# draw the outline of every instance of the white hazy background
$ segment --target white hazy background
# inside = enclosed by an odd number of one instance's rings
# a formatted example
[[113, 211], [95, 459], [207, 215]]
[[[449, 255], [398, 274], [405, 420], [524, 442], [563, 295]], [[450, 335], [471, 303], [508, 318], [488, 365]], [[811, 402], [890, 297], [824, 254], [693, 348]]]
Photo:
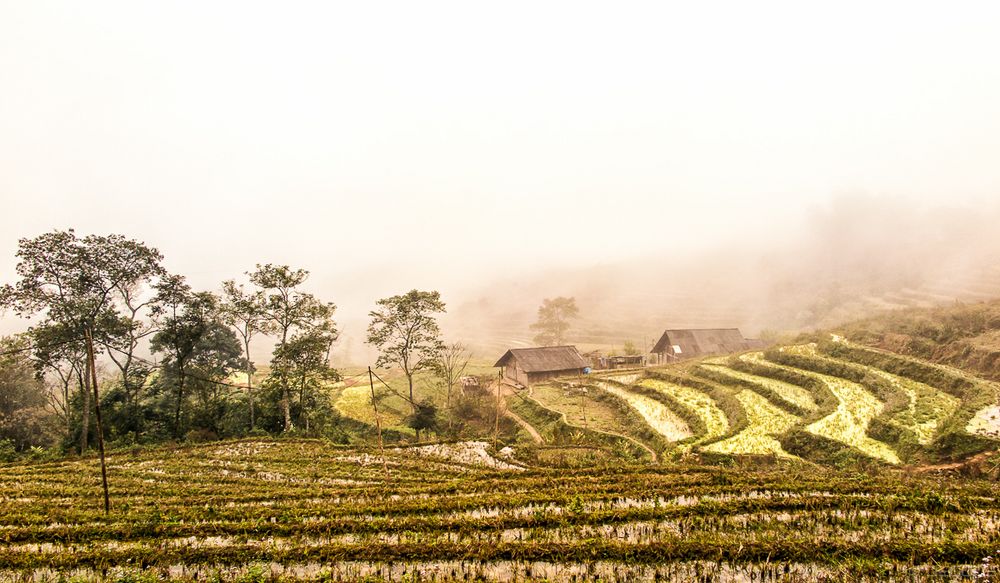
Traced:
[[[0, 1], [0, 281], [13, 282], [17, 239], [71, 226], [81, 233], [119, 232], [155, 245], [166, 255], [168, 267], [208, 290], [264, 261], [311, 269], [313, 291], [338, 304], [345, 331], [358, 335], [376, 298], [416, 288], [440, 289], [453, 307], [465, 293], [483, 294], [489, 283], [554, 269], [586, 269], [637, 258], [678, 257], [760, 241], [793, 241], [809, 235], [810, 219], [846, 192], [933, 214], [935, 208], [997, 209], [1000, 190], [1000, 4], [994, 2], [380, 2], [30, 1]], [[541, 297], [524, 297], [530, 313]], [[20, 327], [6, 318], [4, 332]]]

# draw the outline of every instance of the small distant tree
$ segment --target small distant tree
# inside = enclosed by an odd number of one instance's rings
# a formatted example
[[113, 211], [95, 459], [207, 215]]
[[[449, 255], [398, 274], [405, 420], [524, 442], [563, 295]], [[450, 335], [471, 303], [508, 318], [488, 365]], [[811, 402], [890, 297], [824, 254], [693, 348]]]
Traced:
[[630, 340], [625, 340], [623, 347], [623, 351], [626, 356], [635, 356], [640, 354], [640, 351], [634, 343], [634, 342]]
[[544, 299], [543, 304], [539, 307], [536, 321], [530, 328], [538, 332], [534, 338], [537, 344], [544, 346], [556, 346], [564, 344], [566, 338], [566, 334], [570, 327], [570, 321], [578, 316], [579, 312], [574, 297], [557, 297], [550, 299]]
[[435, 372], [446, 388], [446, 409], [449, 420], [453, 418], [452, 409], [452, 396], [454, 387], [460, 380], [471, 358], [471, 354], [464, 344], [457, 342], [444, 346], [435, 365]]
[[[79, 411], [73, 411], [73, 402], [89, 404], [89, 371], [86, 359], [86, 348], [81, 340], [76, 339], [76, 335], [64, 325], [56, 322], [49, 322], [32, 328], [29, 333], [33, 344], [33, 358], [37, 376], [46, 379], [54, 379], [58, 384], [48, 384], [48, 405], [64, 424], [66, 444], [70, 443], [74, 434], [74, 420], [81, 419], [80, 447], [82, 452], [88, 440], [89, 418], [89, 406], [81, 407]], [[75, 400], [71, 386], [78, 389], [79, 401]], [[84, 382], [85, 375], [88, 382]]]
[[407, 378], [409, 391], [409, 402], [414, 414], [419, 410], [414, 397], [413, 380], [415, 373], [435, 367], [444, 345], [440, 338], [441, 332], [434, 315], [445, 312], [445, 304], [441, 301], [439, 291], [427, 292], [412, 290], [404, 294], [378, 300], [378, 309], [369, 313], [371, 320], [369, 325], [367, 342], [379, 349], [380, 355], [376, 363], [376, 367], [399, 366]]
[[113, 320], [109, 320], [104, 332], [98, 339], [105, 348], [108, 356], [121, 373], [121, 388], [124, 393], [124, 415], [127, 425], [118, 430], [131, 430], [137, 434], [142, 430], [139, 409], [140, 394], [152, 369], [135, 355], [141, 343], [156, 332], [156, 323], [151, 317], [154, 310], [155, 295], [151, 293], [145, 282], [126, 281], [116, 284], [113, 294], [119, 315]]

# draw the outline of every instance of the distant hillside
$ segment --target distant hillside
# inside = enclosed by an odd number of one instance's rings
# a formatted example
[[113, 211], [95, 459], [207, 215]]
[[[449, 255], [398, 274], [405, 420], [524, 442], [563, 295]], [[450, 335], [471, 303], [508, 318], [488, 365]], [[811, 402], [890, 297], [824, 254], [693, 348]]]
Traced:
[[1000, 300], [975, 303], [955, 303], [930, 309], [908, 309], [883, 314], [839, 327], [844, 336], [855, 341], [890, 351], [960, 368], [992, 380], [1000, 380]]

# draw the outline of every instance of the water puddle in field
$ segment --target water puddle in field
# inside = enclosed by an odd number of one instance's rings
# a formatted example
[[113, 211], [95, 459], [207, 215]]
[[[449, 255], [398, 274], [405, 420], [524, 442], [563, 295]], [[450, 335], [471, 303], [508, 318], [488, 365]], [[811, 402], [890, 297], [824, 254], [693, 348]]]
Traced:
[[932, 515], [916, 512], [829, 509], [788, 512], [751, 512], [723, 515], [688, 515], [666, 518], [597, 524], [585, 523], [499, 529], [488, 524], [477, 527], [460, 528], [461, 520], [454, 524], [445, 522], [430, 530], [416, 526], [410, 529], [398, 524], [390, 531], [347, 532], [340, 534], [284, 536], [278, 535], [169, 536], [166, 532], [155, 540], [143, 539], [130, 541], [100, 540], [77, 542], [22, 542], [3, 545], [4, 550], [39, 554], [97, 550], [110, 551], [136, 549], [189, 551], [193, 549], [241, 547], [264, 551], [346, 545], [382, 544], [386, 545], [456, 543], [573, 543], [581, 540], [596, 539], [632, 544], [650, 544], [674, 542], [699, 533], [709, 534], [730, 533], [734, 540], [753, 541], [763, 537], [786, 534], [793, 536], [807, 535], [818, 541], [824, 540], [856, 543], [889, 542], [901, 540], [918, 541], [924, 544], [946, 540], [993, 544], [997, 542], [998, 514], [994, 511], [982, 511], [966, 515]]
[[[783, 501], [811, 499], [831, 499], [837, 495], [827, 491], [805, 492], [755, 490], [746, 492], [731, 494], [682, 495], [671, 497], [652, 497], [648, 498], [618, 497], [595, 500], [583, 500], [562, 505], [554, 503], [525, 505], [516, 507], [488, 506], [443, 514], [449, 518], [495, 518], [501, 516], [529, 516], [541, 513], [561, 514], [568, 511], [588, 512], [636, 509], [651, 509], [671, 507], [689, 507], [704, 503], [722, 503], [745, 500], [770, 500], [779, 499]], [[866, 493], [844, 495], [840, 494], [840, 499], [861, 498], [871, 497]]]
[[[148, 571], [144, 574], [174, 579], [235, 581], [240, 580], [293, 580], [356, 581], [360, 580], [396, 582], [413, 581], [493, 581], [508, 582], [538, 580], [574, 582], [632, 583], [636, 581], [745, 583], [798, 582], [825, 580], [869, 582], [919, 582], [934, 583], [961, 580], [996, 580], [1000, 570], [987, 563], [959, 565], [922, 565], [888, 564], [877, 573], [868, 574], [853, 572], [848, 567], [833, 567], [819, 564], [778, 562], [737, 564], [708, 561], [688, 561], [646, 565], [612, 561], [599, 561], [584, 563], [562, 563], [535, 561], [438, 561], [434, 562], [354, 562], [290, 564], [264, 563], [235, 567], [196, 566], [176, 565]], [[80, 581], [126, 580], [129, 576], [140, 574], [137, 569], [115, 569], [101, 571], [86, 569], [61, 572], [44, 569], [26, 572], [0, 571], [0, 577], [9, 580], [48, 582], [62, 580], [67, 576]]]

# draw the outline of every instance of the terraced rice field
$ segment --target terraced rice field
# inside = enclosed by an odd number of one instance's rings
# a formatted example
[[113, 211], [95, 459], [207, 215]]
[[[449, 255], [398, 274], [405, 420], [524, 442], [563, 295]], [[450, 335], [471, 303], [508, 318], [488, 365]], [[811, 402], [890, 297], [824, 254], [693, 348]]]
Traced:
[[549, 579], [555, 581], [948, 581], [970, 576], [994, 581], [999, 574], [988, 559], [1000, 546], [1000, 492], [995, 482], [929, 479], [893, 472], [859, 477], [790, 461], [756, 469], [731, 469], [682, 463], [667, 465], [616, 465], [578, 470], [488, 467], [481, 444], [427, 449], [393, 448], [384, 460], [374, 451], [341, 448], [315, 440], [265, 440], [110, 453], [113, 512], [105, 517], [99, 500], [99, 473], [94, 459], [0, 467], [0, 579], [150, 581], [169, 576], [180, 580], [441, 581]]
[[872, 420], [882, 412], [883, 404], [860, 385], [845, 380], [814, 373], [809, 373], [826, 384], [839, 401], [836, 411], [807, 426], [806, 430], [816, 435], [834, 440], [855, 448], [867, 455], [894, 464], [901, 462], [898, 455], [888, 444], [871, 438], [867, 433], [868, 427]]
[[675, 442], [684, 440], [693, 436], [693, 432], [685, 421], [665, 405], [649, 397], [628, 390], [610, 382], [596, 381], [595, 386], [616, 396], [625, 401], [638, 412], [649, 425], [667, 439]]
[[1000, 438], [1000, 405], [996, 406], [992, 406], [979, 410], [969, 422], [967, 426], [967, 431], [981, 436], [996, 438]]
[[[531, 397], [543, 406], [564, 416], [566, 422], [571, 425], [593, 429], [598, 431], [617, 432], [621, 429], [617, 413], [612, 407], [605, 403], [596, 400], [583, 389], [568, 390], [562, 386], [552, 385], [539, 385], [531, 388]], [[591, 388], [587, 391], [595, 391], [599, 389]]]
[[[713, 369], [725, 376], [731, 377], [735, 381], [743, 381], [758, 384], [772, 391], [785, 400], [807, 411], [816, 411], [818, 407], [808, 390], [801, 387], [767, 377], [753, 375], [729, 368], [716, 360], [712, 365]], [[750, 353], [740, 357], [759, 364], [764, 362], [761, 353]]]
[[[866, 455], [893, 464], [898, 464], [900, 460], [897, 454], [889, 445], [868, 436], [868, 427], [872, 420], [883, 412], [883, 403], [861, 385], [844, 379], [807, 370], [795, 369], [794, 372], [817, 380], [825, 385], [838, 401], [835, 410], [805, 427], [806, 431], [821, 437], [842, 443], [858, 450]], [[787, 366], [771, 363], [767, 365], [789, 371]], [[761, 355], [752, 356], [759, 361]]]
[[[890, 465], [932, 464], [955, 448], [964, 455], [997, 449], [1000, 444], [1000, 387], [956, 370], [852, 345], [836, 336], [832, 342], [786, 346], [777, 350], [719, 357], [624, 374], [594, 375], [586, 380], [594, 391], [601, 391], [620, 399], [663, 439], [659, 444], [632, 433], [648, 449], [670, 458], [686, 452], [728, 455], [795, 457], [822, 463], [868, 460]], [[608, 430], [626, 434], [629, 421], [605, 416]], [[846, 356], [831, 348], [839, 346], [856, 350]], [[563, 389], [556, 389], [549, 398], [553, 403]]]
[[700, 418], [705, 428], [703, 436], [704, 440], [714, 439], [722, 436], [729, 430], [729, 423], [725, 414], [707, 394], [692, 388], [651, 378], [645, 378], [638, 382], [640, 386], [659, 391], [668, 395], [682, 406], [687, 408]]
[[[913, 432], [917, 437], [919, 443], [926, 445], [932, 441], [937, 431], [949, 417], [956, 412], [960, 404], [960, 399], [922, 383], [867, 366], [864, 371], [883, 380], [907, 395], [908, 403], [906, 407], [891, 417], [890, 421]], [[789, 347], [788, 351], [837, 364], [836, 360], [819, 354], [814, 344]], [[840, 343], [847, 343], [841, 339]]]
[[736, 397], [744, 408], [747, 418], [747, 427], [732, 437], [705, 446], [702, 450], [706, 452], [728, 454], [773, 455], [784, 457], [794, 457], [787, 453], [776, 438], [796, 425], [801, 419], [774, 406], [763, 397], [753, 391], [745, 389], [737, 393]]

